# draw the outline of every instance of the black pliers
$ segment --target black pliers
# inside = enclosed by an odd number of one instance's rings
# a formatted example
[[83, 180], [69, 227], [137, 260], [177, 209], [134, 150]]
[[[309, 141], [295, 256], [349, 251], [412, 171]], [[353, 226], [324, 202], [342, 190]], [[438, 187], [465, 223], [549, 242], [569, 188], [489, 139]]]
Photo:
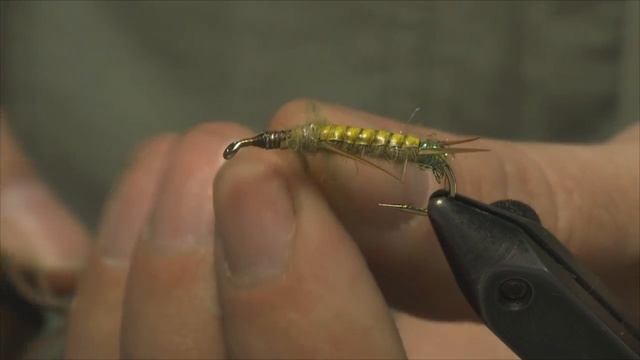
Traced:
[[452, 197], [444, 192], [435, 192], [429, 200], [428, 213], [440, 243], [460, 288], [473, 308], [490, 329], [521, 358], [554, 358], [575, 359], [592, 358], [615, 359], [640, 359], [640, 333], [614, 306], [610, 297], [594, 277], [579, 265], [554, 236], [541, 225], [538, 215], [527, 204], [509, 199], [489, 205], [458, 195]]

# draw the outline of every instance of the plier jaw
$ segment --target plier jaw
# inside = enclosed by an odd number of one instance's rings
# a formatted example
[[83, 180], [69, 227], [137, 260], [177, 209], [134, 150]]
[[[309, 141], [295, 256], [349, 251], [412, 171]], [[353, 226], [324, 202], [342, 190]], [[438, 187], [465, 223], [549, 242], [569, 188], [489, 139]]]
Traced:
[[617, 309], [611, 297], [595, 277], [578, 264], [567, 249], [543, 226], [534, 210], [522, 202], [507, 200], [489, 205], [459, 195], [452, 197], [444, 192], [436, 192], [430, 197], [428, 213], [438, 239], [463, 294], [480, 317], [495, 334], [517, 354], [524, 358], [623, 358], [640, 359], [640, 332]]

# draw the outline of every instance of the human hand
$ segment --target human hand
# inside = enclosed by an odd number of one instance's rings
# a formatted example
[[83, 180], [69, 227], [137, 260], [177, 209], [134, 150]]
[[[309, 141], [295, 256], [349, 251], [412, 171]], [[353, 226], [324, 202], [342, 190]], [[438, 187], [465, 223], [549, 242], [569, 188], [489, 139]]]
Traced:
[[[640, 310], [636, 306], [640, 298], [640, 210], [639, 206], [640, 164], [640, 122], [635, 124], [603, 144], [584, 144], [522, 143], [481, 139], [473, 143], [473, 147], [491, 150], [487, 152], [459, 155], [452, 161], [461, 193], [487, 203], [509, 198], [525, 201], [536, 210], [547, 228], [568, 247], [570, 251], [614, 291], [637, 322]], [[396, 307], [427, 317], [450, 319], [463, 319], [474, 316], [457, 288], [428, 221], [422, 218], [375, 206], [380, 202], [405, 203], [424, 206], [430, 193], [438, 188], [431, 177], [426, 185], [423, 172], [417, 171], [401, 184], [378, 170], [365, 166], [354, 169], [353, 162], [339, 157], [322, 155], [308, 158], [308, 170], [342, 223], [358, 244], [386, 297]], [[322, 106], [322, 113], [332, 122], [425, 135], [432, 132], [418, 127], [412, 127], [373, 115], [337, 106]], [[306, 101], [297, 101], [285, 106], [274, 118], [272, 129], [291, 128], [305, 122]], [[439, 133], [437, 137], [455, 139], [464, 136]], [[439, 288], [440, 297], [433, 297], [433, 287]]]
[[15, 306], [16, 301], [11, 299], [11, 291], [7, 290], [5, 282], [10, 282], [27, 301], [52, 308], [61, 308], [66, 305], [85, 260], [88, 244], [88, 234], [80, 222], [63, 204], [40, 177], [35, 168], [13, 136], [3, 112], [0, 109], [0, 254], [0, 281], [2, 281], [2, 298], [0, 302], [0, 358], [16, 358], [25, 351], [36, 351], [34, 346], [25, 349], [26, 343], [38, 334], [40, 324], [35, 310], [30, 310], [24, 306]]
[[[15, 139], [2, 111], [0, 109], [0, 233], [3, 270], [9, 272], [8, 276], [18, 282], [17, 286], [24, 290], [25, 294], [30, 300], [56, 303], [55, 297], [71, 290], [77, 274], [84, 265], [88, 244], [88, 233], [77, 218], [71, 213], [42, 180], [34, 166], [22, 150], [20, 145]], [[24, 272], [34, 276], [37, 284], [27, 284], [23, 278]]]
[[[250, 135], [248, 131], [232, 124], [206, 124], [180, 137], [173, 135], [162, 136], [144, 145], [110, 200], [90, 263], [72, 310], [67, 355], [71, 358], [114, 358], [119, 356], [139, 358], [288, 357], [404, 357], [404, 344], [410, 357], [466, 355], [489, 358], [510, 353], [486, 332], [478, 334], [476, 347], [458, 342], [468, 325], [453, 326], [448, 340], [435, 345], [428, 340], [438, 337], [438, 325], [424, 326], [400, 316], [399, 331], [383, 297], [398, 308], [432, 318], [451, 319], [473, 319], [473, 315], [461, 297], [426, 219], [376, 207], [379, 201], [425, 201], [428, 190], [423, 176], [411, 176], [402, 184], [362, 165], [355, 174], [354, 165], [331, 156], [312, 156], [304, 164], [291, 153], [248, 149], [224, 166], [211, 189], [210, 185], [222, 165], [221, 152], [230, 141]], [[585, 264], [604, 277], [623, 274], [627, 284], [638, 284], [630, 270], [637, 265], [637, 212], [632, 199], [637, 198], [638, 162], [614, 156], [618, 152], [631, 155], [638, 143], [636, 131], [610, 143], [590, 147], [541, 144], [516, 144], [486, 140], [479, 144], [492, 152], [458, 157], [454, 162], [461, 192], [486, 202], [509, 197], [529, 202], [538, 212], [546, 226], [561, 239], [569, 239], [568, 246]], [[323, 106], [322, 110], [332, 122], [408, 131], [390, 120], [335, 106]], [[305, 120], [305, 101], [287, 104], [275, 117], [272, 128], [289, 128]], [[597, 169], [602, 174], [622, 174], [594, 179], [595, 184], [571, 183], [589, 169]], [[603, 199], [590, 192], [601, 187], [618, 189], [633, 196]], [[607, 281], [628, 302], [637, 299], [638, 291]], [[627, 223], [592, 212], [620, 211], [629, 215]], [[618, 247], [600, 243], [600, 239], [619, 239]], [[593, 219], [600, 219], [588, 232], [582, 228]], [[594, 206], [607, 199], [607, 209]], [[546, 159], [544, 171], [536, 164]], [[416, 331], [433, 330], [422, 337]], [[598, 258], [606, 249], [607, 259]]]

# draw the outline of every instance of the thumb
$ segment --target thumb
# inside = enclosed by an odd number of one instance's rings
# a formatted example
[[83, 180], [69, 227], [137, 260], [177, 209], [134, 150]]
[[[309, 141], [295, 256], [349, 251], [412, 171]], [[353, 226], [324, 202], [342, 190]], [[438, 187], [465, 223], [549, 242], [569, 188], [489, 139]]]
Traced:
[[[486, 203], [509, 198], [525, 201], [538, 212], [544, 225], [589, 268], [598, 275], [628, 304], [637, 301], [640, 291], [629, 284], [638, 284], [638, 180], [638, 143], [623, 135], [624, 141], [616, 139], [606, 143], [589, 145], [536, 143], [522, 143], [485, 139], [474, 142], [472, 147], [483, 148], [491, 151], [471, 154], [459, 154], [451, 162], [458, 181], [458, 192]], [[428, 173], [409, 166], [404, 181], [400, 182], [371, 167], [358, 165], [339, 157], [319, 154], [307, 157], [310, 171], [347, 229], [358, 243], [387, 298], [397, 307], [425, 316], [440, 318], [467, 318], [474, 315], [459, 291], [429, 223], [425, 218], [378, 207], [377, 203], [402, 203], [425, 207], [429, 194], [440, 187]], [[379, 116], [333, 105], [321, 105], [321, 111], [328, 122], [341, 124], [410, 133], [422, 138], [434, 136], [440, 139], [458, 139], [463, 137], [405, 125]], [[295, 101], [284, 106], [275, 116], [272, 128], [277, 129], [291, 128], [308, 119], [306, 101]], [[396, 171], [402, 172], [402, 164], [396, 166]]]

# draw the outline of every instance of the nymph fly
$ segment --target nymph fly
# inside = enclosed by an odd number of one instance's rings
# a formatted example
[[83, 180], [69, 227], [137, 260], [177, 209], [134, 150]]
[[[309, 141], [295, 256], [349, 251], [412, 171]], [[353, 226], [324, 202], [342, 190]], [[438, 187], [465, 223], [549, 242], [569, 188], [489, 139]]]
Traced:
[[[451, 196], [455, 196], [457, 190], [455, 176], [448, 162], [450, 155], [458, 153], [468, 152], [485, 151], [484, 149], [456, 148], [449, 146], [472, 141], [479, 139], [475, 138], [447, 141], [428, 138], [420, 138], [414, 135], [397, 133], [390, 131], [321, 122], [311, 122], [292, 129], [276, 131], [267, 131], [253, 137], [232, 142], [224, 151], [223, 155], [224, 159], [230, 159], [243, 147], [252, 146], [267, 149], [287, 149], [303, 153], [312, 153], [324, 150], [366, 163], [388, 173], [386, 170], [366, 159], [367, 157], [383, 159], [401, 164], [414, 163], [422, 170], [431, 170], [438, 184], [445, 178], [447, 184], [446, 188]], [[419, 208], [404, 204], [391, 204], [379, 203], [380, 206], [395, 208], [415, 214], [426, 215], [426, 208]]]

